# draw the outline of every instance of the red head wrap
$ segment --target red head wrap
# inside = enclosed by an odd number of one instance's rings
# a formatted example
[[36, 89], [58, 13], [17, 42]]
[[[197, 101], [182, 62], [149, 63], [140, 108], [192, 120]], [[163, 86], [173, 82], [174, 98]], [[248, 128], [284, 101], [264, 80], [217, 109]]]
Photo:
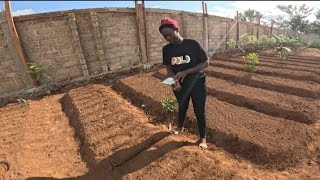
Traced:
[[159, 30], [160, 32], [162, 28], [169, 27], [173, 28], [177, 30], [181, 29], [180, 28], [179, 25], [177, 21], [168, 17], [162, 19], [160, 25]]

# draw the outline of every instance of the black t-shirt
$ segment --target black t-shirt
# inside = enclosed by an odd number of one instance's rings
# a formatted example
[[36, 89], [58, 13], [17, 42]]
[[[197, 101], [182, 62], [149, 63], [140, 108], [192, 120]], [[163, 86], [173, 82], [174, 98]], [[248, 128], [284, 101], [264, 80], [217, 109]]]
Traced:
[[175, 74], [179, 72], [187, 69], [193, 67], [202, 62], [207, 61], [208, 58], [202, 46], [196, 40], [190, 39], [184, 39], [182, 43], [178, 44], [174, 44], [170, 43], [163, 47], [162, 51], [163, 53], [163, 64], [166, 65], [172, 65], [173, 73]]

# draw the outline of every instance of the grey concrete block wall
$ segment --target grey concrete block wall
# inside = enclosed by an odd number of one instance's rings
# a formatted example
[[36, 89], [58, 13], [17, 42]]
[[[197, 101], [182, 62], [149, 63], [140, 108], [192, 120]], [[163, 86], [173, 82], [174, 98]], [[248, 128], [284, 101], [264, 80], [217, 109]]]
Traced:
[[[75, 10], [57, 12], [45, 13], [14, 17], [17, 32], [21, 42], [22, 47], [26, 57], [29, 62], [35, 62], [45, 67], [45, 73], [53, 79], [53, 82], [58, 82], [83, 76], [100, 73], [106, 71], [112, 71], [137, 65], [140, 61], [138, 50], [139, 46], [135, 9], [131, 8], [95, 8], [91, 9]], [[179, 23], [181, 28], [180, 33], [185, 38], [193, 38], [203, 44], [204, 25], [203, 14], [180, 11], [157, 9], [146, 9], [146, 32], [143, 36], [147, 41], [147, 47], [148, 61], [162, 63], [162, 47], [167, 43], [160, 33], [158, 29], [161, 19], [165, 17], [170, 17], [176, 19]], [[18, 72], [9, 50], [5, 46], [4, 35], [0, 27], [0, 96], [6, 93], [27, 88], [23, 79], [25, 72]], [[223, 45], [225, 42], [224, 36], [226, 31], [235, 23], [234, 19], [210, 15], [208, 17], [209, 50], [215, 48], [221, 40]], [[240, 35], [246, 33], [256, 35], [257, 30], [257, 26], [246, 22], [240, 22]], [[269, 34], [270, 27], [260, 26], [260, 34]], [[226, 38], [232, 39], [236, 39], [236, 28], [234, 28]], [[291, 33], [290, 32], [274, 28], [272, 33], [277, 34]], [[47, 82], [41, 79], [41, 83]]]

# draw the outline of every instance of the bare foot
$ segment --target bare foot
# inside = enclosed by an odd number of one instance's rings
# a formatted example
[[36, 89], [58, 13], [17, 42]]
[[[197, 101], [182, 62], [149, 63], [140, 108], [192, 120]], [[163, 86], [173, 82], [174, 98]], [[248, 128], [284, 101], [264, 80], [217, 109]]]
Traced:
[[200, 141], [199, 145], [199, 148], [203, 149], [207, 149], [208, 147], [207, 146], [206, 139], [204, 138], [200, 138], [199, 143]]
[[171, 130], [173, 134], [178, 134], [184, 130], [184, 128], [182, 127], [177, 127]]

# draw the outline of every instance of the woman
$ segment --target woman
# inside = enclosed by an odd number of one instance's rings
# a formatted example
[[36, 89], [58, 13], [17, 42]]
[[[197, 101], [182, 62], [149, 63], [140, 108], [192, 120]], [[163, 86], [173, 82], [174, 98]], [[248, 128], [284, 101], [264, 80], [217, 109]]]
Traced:
[[166, 65], [167, 71], [167, 75], [174, 78], [177, 82], [173, 86], [173, 91], [177, 99], [179, 107], [178, 112], [178, 126], [172, 130], [175, 135], [183, 131], [186, 114], [189, 105], [190, 97], [192, 100], [194, 110], [197, 120], [200, 135], [199, 148], [207, 148], [206, 137], [206, 128], [205, 105], [207, 93], [206, 78], [204, 71], [202, 70], [208, 66], [208, 58], [202, 46], [196, 41], [192, 39], [184, 39], [179, 33], [179, 26], [176, 20], [168, 18], [163, 18], [161, 22], [159, 29], [160, 32], [169, 43], [163, 47], [162, 51], [163, 53], [163, 64]]

